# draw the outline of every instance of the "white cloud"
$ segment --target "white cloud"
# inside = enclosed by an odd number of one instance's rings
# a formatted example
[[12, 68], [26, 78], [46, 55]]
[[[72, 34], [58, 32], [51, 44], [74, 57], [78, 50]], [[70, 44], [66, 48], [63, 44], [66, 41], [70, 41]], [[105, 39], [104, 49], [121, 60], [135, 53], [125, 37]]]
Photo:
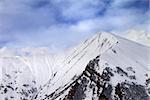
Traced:
[[[147, 25], [148, 27], [148, 13], [143, 13], [141, 9], [124, 8], [123, 5], [131, 1], [129, 0], [113, 0], [109, 4], [104, 2], [108, 0], [95, 0], [96, 1], [90, 0], [57, 0], [51, 1], [45, 5], [43, 2], [43, 6], [37, 4], [40, 0], [13, 0], [13, 2], [9, 0], [2, 0], [0, 3], [0, 40], [11, 40], [4, 45], [12, 47], [36, 46], [47, 46], [53, 48], [66, 48], [72, 45], [85, 38], [90, 36], [96, 32], [101, 31], [124, 31], [124, 30], [140, 28], [143, 30], [148, 30]], [[46, 2], [50, 0], [48, 0], [42, 0]]]
[[63, 7], [62, 12], [62, 16], [67, 19], [73, 19], [78, 20], [80, 19], [91, 18], [95, 17], [97, 13], [103, 10], [106, 4], [103, 2], [99, 0], [93, 0], [95, 1], [91, 0], [80, 0], [80, 2], [77, 0], [65, 0], [69, 2], [66, 7]]

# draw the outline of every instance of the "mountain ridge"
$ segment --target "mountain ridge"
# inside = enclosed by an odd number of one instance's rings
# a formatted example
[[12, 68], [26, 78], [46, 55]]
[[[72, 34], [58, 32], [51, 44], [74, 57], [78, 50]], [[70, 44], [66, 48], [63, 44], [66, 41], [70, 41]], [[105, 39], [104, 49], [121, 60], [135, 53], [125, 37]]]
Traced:
[[[2, 82], [0, 90], [3, 94], [0, 94], [0, 97], [4, 99], [10, 97], [14, 96], [14, 100], [24, 100], [22, 99], [32, 100], [80, 100], [84, 99], [89, 100], [128, 100], [130, 97], [134, 100], [142, 100], [141, 96], [145, 96], [144, 100], [149, 100], [150, 92], [150, 86], [149, 82], [150, 78], [149, 79], [150, 73], [149, 67], [150, 61], [149, 60], [150, 49], [141, 45], [135, 43], [108, 33], [103, 32], [95, 35], [89, 39], [86, 40], [80, 44], [71, 49], [64, 54], [56, 56], [54, 54], [54, 58], [47, 55], [29, 56], [23, 56], [23, 62], [21, 59], [15, 58], [9, 60], [8, 58], [4, 59], [0, 57], [1, 68], [5, 68], [0, 72], [3, 72], [2, 78]], [[14, 79], [7, 79], [11, 81], [15, 80], [19, 83], [13, 83], [20, 89], [9, 92], [12, 94], [7, 94], [8, 89], [9, 91], [8, 84], [13, 85], [5, 80], [4, 82], [4, 77], [14, 77], [11, 75], [18, 75], [19, 79], [12, 78]], [[23, 85], [24, 87], [27, 79], [29, 82], [27, 87], [32, 87], [30, 88], [22, 88]], [[17, 69], [17, 74], [21, 70], [22, 75], [15, 74], [13, 69]], [[28, 92], [31, 89], [33, 93], [29, 97]], [[132, 95], [128, 93], [129, 90], [136, 93]], [[23, 63], [24, 61], [30, 65]], [[29, 73], [29, 77], [25, 76]], [[15, 95], [20, 95], [16, 98]], [[10, 67], [13, 63], [12, 69]], [[23, 72], [25, 68], [27, 71]], [[142, 92], [138, 90], [141, 88]], [[125, 96], [123, 92], [121, 91], [125, 91]], [[138, 96], [139, 92], [142, 94]], [[21, 95], [19, 92], [16, 91], [21, 91]], [[93, 88], [90, 88], [92, 84]], [[34, 76], [33, 72], [36, 73]], [[38, 81], [43, 81], [41, 83]]]

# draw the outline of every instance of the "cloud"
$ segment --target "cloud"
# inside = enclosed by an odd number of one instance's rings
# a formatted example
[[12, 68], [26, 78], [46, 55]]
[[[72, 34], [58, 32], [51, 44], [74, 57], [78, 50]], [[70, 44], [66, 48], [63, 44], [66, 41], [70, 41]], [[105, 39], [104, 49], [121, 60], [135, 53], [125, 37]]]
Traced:
[[0, 46], [17, 47], [35, 46], [36, 47], [41, 46], [45, 46], [54, 49], [63, 49], [75, 44], [84, 39], [99, 31], [124, 31], [130, 29], [139, 29], [143, 30], [148, 31], [149, 9], [149, 0], [119, 0], [80, 0], [13, 0], [13, 2], [9, 0], [1, 0], [0, 3]]

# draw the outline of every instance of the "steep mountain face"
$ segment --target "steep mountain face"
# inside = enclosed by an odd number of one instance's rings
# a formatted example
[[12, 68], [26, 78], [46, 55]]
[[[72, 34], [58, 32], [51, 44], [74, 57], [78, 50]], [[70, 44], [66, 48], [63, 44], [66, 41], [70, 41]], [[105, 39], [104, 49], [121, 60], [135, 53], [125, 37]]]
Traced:
[[112, 35], [108, 33], [99, 33], [75, 47], [70, 49], [63, 54], [53, 55], [44, 54], [36, 55], [15, 56], [7, 57], [3, 56], [0, 58], [1, 76], [0, 97], [3, 100], [149, 100], [150, 98], [150, 48], [140, 45], [117, 36]]

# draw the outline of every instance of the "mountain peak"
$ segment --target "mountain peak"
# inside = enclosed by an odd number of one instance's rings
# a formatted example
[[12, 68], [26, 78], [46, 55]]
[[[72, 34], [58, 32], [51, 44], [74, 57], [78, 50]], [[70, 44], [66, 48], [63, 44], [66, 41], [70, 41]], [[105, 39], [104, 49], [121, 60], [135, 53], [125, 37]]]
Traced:
[[[27, 56], [21, 55], [17, 57], [9, 57], [5, 58], [0, 56], [0, 65], [2, 74], [1, 77], [2, 78], [0, 92], [1, 92], [0, 97], [4, 100], [9, 97], [12, 98], [12, 96], [15, 100], [19, 100], [22, 98], [32, 100], [93, 100], [128, 100], [128, 98], [135, 98], [132, 100], [149, 100], [150, 91], [150, 84], [149, 80], [150, 72], [149, 65], [150, 63], [148, 54], [150, 54], [150, 48], [135, 43], [126, 39], [121, 38], [109, 33], [102, 32], [97, 34], [74, 47], [68, 50], [61, 54], [52, 55], [40, 53], [35, 53], [32, 51], [34, 55]], [[23, 52], [30, 52], [31, 49], [23, 49]], [[5, 49], [1, 50], [5, 52]]]

